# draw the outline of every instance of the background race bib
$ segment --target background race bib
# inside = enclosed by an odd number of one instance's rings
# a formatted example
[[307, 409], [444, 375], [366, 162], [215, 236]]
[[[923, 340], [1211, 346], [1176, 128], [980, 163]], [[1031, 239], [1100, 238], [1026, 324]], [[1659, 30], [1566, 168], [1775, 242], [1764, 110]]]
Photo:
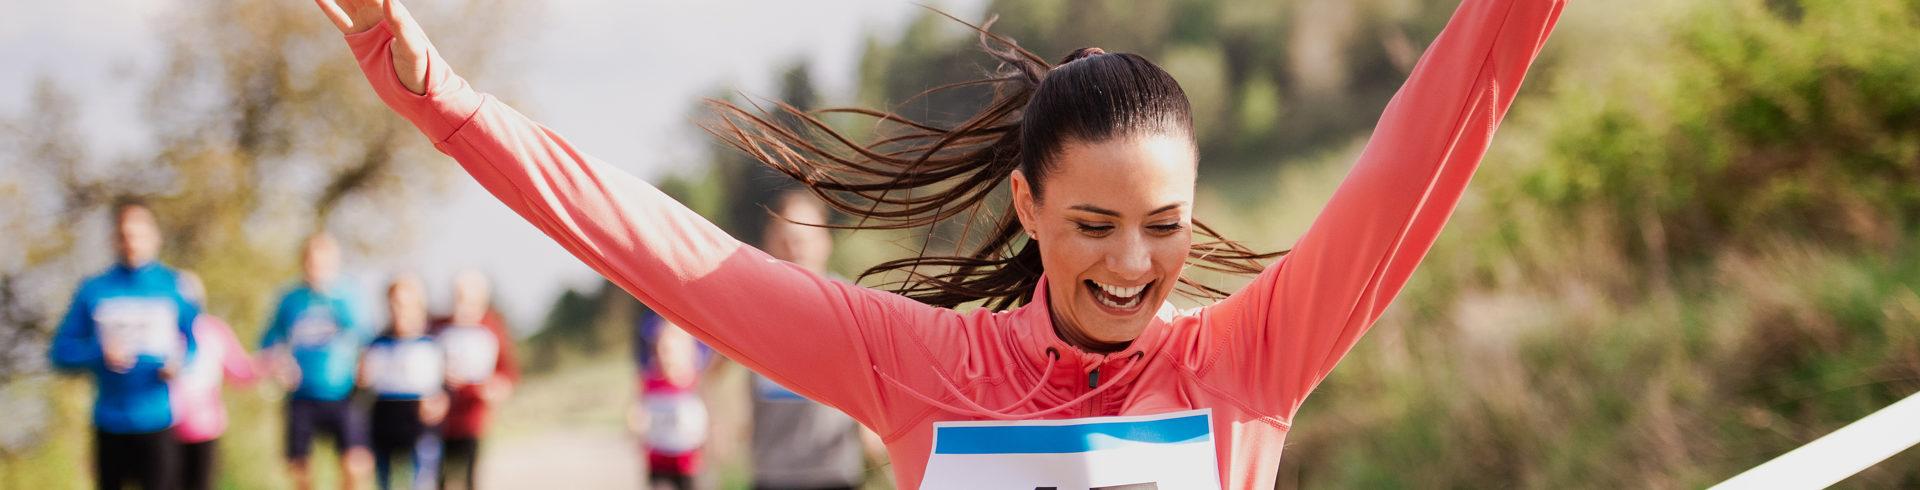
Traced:
[[422, 395], [437, 391], [443, 383], [443, 362], [441, 350], [434, 343], [421, 341], [401, 341], [370, 348], [366, 354], [369, 373], [375, 391], [382, 394], [405, 394]]
[[136, 354], [163, 357], [171, 356], [184, 347], [178, 326], [179, 312], [174, 301], [162, 298], [134, 297], [115, 297], [101, 300], [94, 308], [93, 317], [102, 343], [120, 345]]
[[689, 452], [700, 447], [707, 437], [708, 415], [703, 403], [695, 393], [648, 393], [643, 402], [650, 418], [646, 436], [648, 448], [666, 454], [677, 454]]
[[1158, 415], [1007, 422], [936, 422], [933, 449], [921, 488], [928, 490], [993, 488], [998, 489], [1181, 489], [1219, 488], [1217, 461], [1209, 409], [1202, 409]]
[[446, 351], [448, 375], [454, 382], [470, 384], [484, 382], [493, 375], [499, 353], [499, 342], [492, 332], [484, 327], [468, 325], [459, 325], [446, 328], [437, 336]]

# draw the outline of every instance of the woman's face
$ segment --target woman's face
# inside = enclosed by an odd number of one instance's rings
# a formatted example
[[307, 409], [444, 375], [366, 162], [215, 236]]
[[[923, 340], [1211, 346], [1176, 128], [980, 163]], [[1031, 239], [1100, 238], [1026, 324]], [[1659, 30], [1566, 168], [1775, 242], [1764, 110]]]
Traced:
[[1198, 160], [1191, 139], [1184, 135], [1125, 136], [1097, 143], [1068, 143], [1045, 178], [1041, 195], [1034, 195], [1029, 181], [1017, 172], [1013, 179], [1014, 198], [1021, 223], [1040, 246], [1054, 319], [1071, 335], [1107, 343], [1131, 341], [1139, 336], [1177, 284], [1191, 245], [1190, 226]]

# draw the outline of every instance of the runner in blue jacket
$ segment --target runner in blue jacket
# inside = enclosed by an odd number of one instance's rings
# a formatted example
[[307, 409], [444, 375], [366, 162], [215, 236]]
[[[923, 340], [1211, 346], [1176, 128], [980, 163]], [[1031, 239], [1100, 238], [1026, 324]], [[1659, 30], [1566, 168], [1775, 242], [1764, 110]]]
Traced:
[[81, 283], [51, 343], [48, 356], [56, 369], [92, 373], [98, 389], [92, 416], [95, 427], [95, 470], [100, 488], [121, 488], [124, 483], [134, 482], [143, 488], [172, 488], [177, 444], [169, 431], [174, 421], [166, 382], [194, 352], [193, 324], [200, 311], [180, 293], [178, 273], [156, 261], [162, 238], [152, 210], [140, 202], [128, 201], [115, 205], [115, 241], [119, 263]]
[[341, 258], [337, 243], [324, 232], [308, 237], [303, 250], [304, 280], [283, 295], [263, 335], [260, 348], [274, 364], [274, 375], [291, 390], [286, 409], [285, 453], [295, 488], [310, 488], [308, 459], [315, 434], [332, 437], [346, 482], [365, 481], [373, 460], [367, 448], [369, 439], [365, 415], [351, 406], [350, 398], [356, 383], [355, 375], [362, 350], [374, 335], [371, 329], [361, 321], [351, 302], [334, 284]]

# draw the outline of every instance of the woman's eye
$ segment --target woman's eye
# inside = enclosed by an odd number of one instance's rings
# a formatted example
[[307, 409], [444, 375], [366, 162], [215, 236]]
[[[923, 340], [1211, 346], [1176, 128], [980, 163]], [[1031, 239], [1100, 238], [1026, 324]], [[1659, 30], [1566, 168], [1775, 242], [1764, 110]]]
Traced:
[[1103, 225], [1083, 223], [1075, 223], [1081, 233], [1096, 236], [1102, 236], [1111, 232], [1115, 228], [1111, 225]]
[[1168, 223], [1170, 224], [1150, 225], [1148, 228], [1158, 233], [1167, 234], [1176, 233], [1180, 231], [1184, 228], [1184, 225], [1177, 223]]

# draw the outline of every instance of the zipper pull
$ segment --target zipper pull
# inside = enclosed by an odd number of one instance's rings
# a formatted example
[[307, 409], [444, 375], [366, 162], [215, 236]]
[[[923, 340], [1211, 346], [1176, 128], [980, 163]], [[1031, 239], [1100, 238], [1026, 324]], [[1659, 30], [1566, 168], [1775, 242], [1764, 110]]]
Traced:
[[1098, 380], [1100, 371], [1096, 367], [1096, 369], [1090, 372], [1088, 380], [1088, 388], [1092, 389], [1096, 387]]

